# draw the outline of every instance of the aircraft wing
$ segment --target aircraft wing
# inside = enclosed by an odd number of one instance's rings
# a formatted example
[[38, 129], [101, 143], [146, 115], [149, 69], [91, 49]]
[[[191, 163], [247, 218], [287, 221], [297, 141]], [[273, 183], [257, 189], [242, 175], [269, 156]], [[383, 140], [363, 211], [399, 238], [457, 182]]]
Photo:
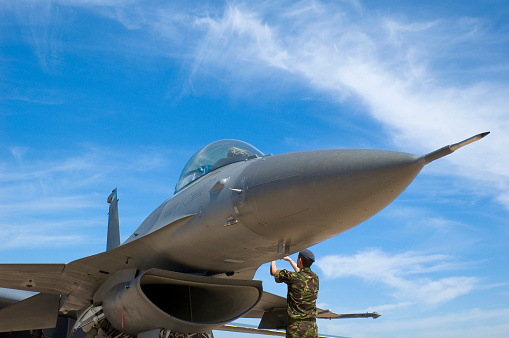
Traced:
[[56, 326], [58, 313], [58, 309], [60, 301], [60, 295], [39, 293], [31, 297], [1, 309], [0, 310], [0, 332], [8, 332], [26, 330], [48, 328], [52, 328]]
[[[50, 294], [68, 296], [60, 311], [64, 313], [81, 309], [89, 305], [89, 301], [93, 296], [98, 287], [115, 272], [125, 269], [138, 268], [143, 267], [143, 257], [151, 262], [155, 262], [159, 256], [161, 261], [165, 260], [163, 247], [164, 243], [163, 239], [191, 219], [195, 215], [188, 215], [177, 220], [160, 229], [131, 242], [122, 245], [114, 249], [65, 264], [0, 264], [0, 287], [12, 289], [25, 290]], [[159, 242], [159, 246], [153, 244]]]
[[8, 306], [23, 300], [37, 294], [34, 292], [19, 290], [4, 288], [0, 288], [0, 309]]
[[266, 312], [282, 310], [286, 311], [287, 306], [287, 302], [286, 298], [264, 291], [262, 298], [258, 304], [249, 312], [242, 317], [249, 318], [262, 318]]
[[65, 267], [65, 264], [0, 264], [0, 287], [53, 294], [63, 294], [62, 290], [59, 289], [58, 284]]
[[100, 285], [116, 272], [127, 269], [147, 269], [156, 267], [165, 268], [164, 264], [168, 264], [172, 260], [165, 255], [166, 243], [166, 238], [196, 215], [192, 214], [180, 218], [165, 226], [157, 230], [137, 239], [105, 252], [70, 262], [66, 267], [59, 285], [63, 287], [67, 286], [66, 294], [68, 295], [65, 304], [61, 307], [60, 311], [64, 313], [79, 310], [90, 304], [87, 301], [92, 298], [99, 285]]

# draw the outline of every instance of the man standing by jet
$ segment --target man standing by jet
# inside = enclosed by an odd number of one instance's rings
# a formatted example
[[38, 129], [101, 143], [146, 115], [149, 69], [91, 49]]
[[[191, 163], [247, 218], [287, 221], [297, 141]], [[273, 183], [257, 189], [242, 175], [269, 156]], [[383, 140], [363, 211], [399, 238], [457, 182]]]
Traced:
[[285, 282], [288, 286], [287, 302], [288, 324], [286, 331], [286, 338], [318, 337], [318, 331], [316, 323], [316, 302], [319, 285], [319, 280], [317, 275], [311, 271], [310, 267], [315, 260], [314, 254], [307, 249], [300, 252], [296, 263], [292, 261], [290, 257], [285, 257], [285, 260], [289, 261], [294, 268], [295, 272], [284, 270], [278, 270], [276, 266], [276, 262], [272, 260], [270, 271], [271, 275], [275, 277], [277, 283]]

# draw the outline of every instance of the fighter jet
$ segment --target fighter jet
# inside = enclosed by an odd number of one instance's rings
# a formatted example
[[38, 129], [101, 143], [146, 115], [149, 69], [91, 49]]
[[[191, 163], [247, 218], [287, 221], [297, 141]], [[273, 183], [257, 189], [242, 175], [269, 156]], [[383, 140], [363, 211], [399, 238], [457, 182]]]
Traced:
[[[360, 149], [335, 149], [304, 151], [268, 156], [245, 142], [234, 140], [217, 141], [202, 148], [186, 164], [177, 183], [174, 195], [155, 209], [126, 241], [120, 245], [116, 190], [107, 198], [110, 205], [107, 251], [64, 264], [0, 264], [0, 287], [32, 292], [28, 298], [19, 301], [19, 295], [4, 297], [0, 311], [0, 332], [56, 328], [50, 336], [83, 336], [86, 331], [88, 337], [212, 337], [212, 331], [216, 329], [270, 334], [271, 330], [285, 328], [285, 298], [264, 292], [260, 281], [253, 280], [256, 271], [262, 264], [297, 252], [342, 233], [362, 223], [382, 210], [404, 191], [425, 165], [487, 135], [487, 132], [422, 156], [392, 151]], [[242, 317], [261, 318], [260, 326], [252, 331], [241, 331], [228, 323]], [[378, 317], [376, 313], [341, 315], [319, 309], [319, 318]]]

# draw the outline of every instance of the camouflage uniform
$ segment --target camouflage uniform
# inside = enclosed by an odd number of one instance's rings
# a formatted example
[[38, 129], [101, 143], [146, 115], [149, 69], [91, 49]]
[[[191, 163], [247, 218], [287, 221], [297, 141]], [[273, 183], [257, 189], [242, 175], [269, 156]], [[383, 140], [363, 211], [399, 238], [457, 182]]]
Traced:
[[288, 324], [286, 334], [286, 338], [318, 337], [318, 332], [316, 322], [316, 302], [319, 285], [319, 280], [317, 275], [308, 268], [302, 268], [299, 273], [286, 270], [277, 270], [275, 274], [275, 281], [278, 283], [285, 282], [288, 286], [288, 291], [287, 300]]

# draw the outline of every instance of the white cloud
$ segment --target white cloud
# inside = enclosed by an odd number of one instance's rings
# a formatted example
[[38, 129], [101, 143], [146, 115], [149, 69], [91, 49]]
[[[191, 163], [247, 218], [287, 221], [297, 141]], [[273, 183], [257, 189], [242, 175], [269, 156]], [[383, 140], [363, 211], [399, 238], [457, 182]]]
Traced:
[[443, 255], [425, 255], [412, 252], [391, 255], [380, 250], [374, 249], [360, 252], [353, 256], [326, 256], [317, 261], [317, 265], [322, 271], [326, 278], [358, 277], [367, 281], [383, 284], [394, 290], [393, 295], [399, 304], [387, 305], [383, 307], [400, 307], [415, 304], [434, 306], [454, 299], [458, 297], [469, 293], [477, 287], [479, 283], [478, 278], [457, 276], [440, 278], [428, 276], [439, 273], [445, 273], [460, 268], [465, 264], [454, 262], [451, 257]]
[[[106, 198], [111, 190], [119, 185], [122, 192], [132, 189], [139, 191], [151, 190], [151, 194], [163, 193], [160, 202], [171, 193], [171, 187], [157, 180], [158, 176], [168, 165], [168, 152], [164, 150], [143, 148], [123, 150], [89, 145], [69, 152], [61, 150], [49, 153], [25, 147], [12, 147], [10, 157], [4, 157], [0, 163], [0, 226], [5, 238], [2, 250], [17, 248], [38, 248], [50, 246], [66, 247], [90, 243], [92, 234], [100, 232], [96, 229], [107, 225], [107, 209]], [[156, 181], [146, 180], [137, 183], [137, 176], [141, 173], [150, 172]], [[120, 207], [124, 222], [129, 218], [130, 211]], [[135, 227], [141, 223], [144, 214], [136, 216]]]
[[[44, 226], [48, 225], [46, 228], [37, 230], [31, 227], [24, 231], [17, 226], [14, 231], [6, 231], [6, 238], [3, 242], [0, 251], [10, 250], [20, 248], [28, 249], [39, 248], [51, 248], [66, 247], [85, 244], [97, 240], [89, 237], [82, 226], [82, 222], [68, 222], [67, 228], [58, 229], [61, 234], [53, 233], [49, 224], [39, 223], [37, 225]], [[82, 234], [64, 234], [68, 233], [71, 227], [78, 227], [82, 230]]]
[[[489, 137], [447, 158], [441, 165], [442, 170], [451, 170], [487, 185], [495, 194], [503, 194], [509, 182], [509, 157], [500, 157], [509, 141], [509, 134], [505, 132], [509, 126], [509, 117], [507, 113], [509, 84], [502, 82], [489, 82], [489, 76], [484, 76], [482, 81], [476, 79], [474, 72], [487, 66], [488, 62], [472, 64], [466, 69], [457, 70], [460, 76], [451, 77], [444, 65], [450, 63], [450, 58], [469, 60], [473, 52], [454, 52], [456, 45], [461, 51], [468, 42], [482, 49], [484, 41], [493, 36], [479, 20], [460, 18], [446, 18], [430, 22], [403, 22], [394, 18], [379, 16], [364, 11], [353, 13], [341, 5], [296, 3], [287, 8], [255, 6], [229, 6], [222, 17], [207, 17], [198, 22], [208, 25], [208, 32], [196, 56], [196, 62], [192, 73], [207, 72], [208, 67], [219, 67], [241, 76], [248, 71], [251, 81], [259, 74], [271, 73], [270, 68], [299, 76], [315, 88], [329, 93], [340, 100], [353, 99], [364, 105], [368, 114], [384, 125], [396, 144], [408, 151], [425, 153], [445, 145], [458, 142], [483, 131], [493, 131]], [[276, 20], [271, 20], [270, 11], [278, 11], [282, 15]], [[498, 62], [503, 67], [507, 60], [492, 58], [489, 63]], [[432, 51], [447, 48], [447, 55]]]
[[[318, 1], [246, 3], [233, 2], [224, 8], [210, 7], [185, 8], [175, 5], [157, 6], [153, 3], [86, 0], [48, 1], [40, 6], [46, 19], [32, 21], [34, 44], [42, 64], [51, 69], [58, 68], [59, 42], [57, 12], [50, 4], [89, 7], [130, 29], [144, 29], [155, 37], [157, 49], [190, 64], [189, 77], [180, 84], [193, 88], [194, 82], [206, 75], [218, 78], [231, 86], [254, 89], [250, 84], [260, 79], [272, 79], [265, 84], [287, 85], [285, 78], [299, 78], [313, 88], [331, 95], [333, 99], [355, 101], [371, 117], [381, 123], [394, 143], [406, 152], [426, 153], [450, 143], [454, 143], [489, 129], [493, 133], [485, 139], [442, 160], [433, 169], [465, 176], [494, 195], [496, 200], [509, 208], [505, 194], [509, 186], [509, 157], [502, 156], [509, 141], [509, 117], [507, 113], [509, 84], [500, 80], [500, 71], [509, 68], [503, 52], [504, 34], [494, 31], [488, 19], [468, 17], [435, 17], [430, 20], [415, 21], [396, 14], [382, 14], [370, 10], [359, 1], [323, 2]], [[56, 23], [40, 31], [38, 22], [50, 19]], [[166, 46], [160, 44], [161, 38], [169, 42]], [[336, 120], [331, 112], [330, 121]]]
[[13, 157], [14, 157], [18, 164], [18, 165], [22, 166], [23, 164], [23, 157], [29, 149], [30, 148], [26, 147], [18, 146], [19, 147], [14, 147], [11, 149], [11, 153]]
[[[498, 201], [509, 207], [503, 195], [509, 186], [509, 157], [502, 156], [509, 141], [508, 127], [509, 83], [490, 79], [500, 77], [500, 70], [509, 68], [501, 46], [505, 40], [504, 34], [493, 31], [488, 19], [467, 17], [438, 17], [431, 20], [414, 21], [395, 15], [374, 13], [357, 1], [347, 1], [327, 3], [318, 1], [246, 3], [232, 3], [224, 8], [199, 7], [192, 10], [174, 5], [156, 6], [152, 3], [87, 0], [47, 1], [39, 6], [45, 19], [33, 19], [32, 25], [34, 44], [42, 64], [51, 69], [58, 68], [59, 41], [58, 12], [51, 4], [90, 7], [130, 29], [145, 29], [156, 37], [158, 49], [166, 49], [168, 55], [186, 60], [193, 57], [188, 84], [205, 74], [223, 78], [232, 86], [249, 86], [249, 82], [262, 78], [271, 78], [284, 85], [284, 73], [301, 79], [315, 89], [328, 93], [337, 100], [351, 99], [364, 107], [367, 114], [381, 123], [395, 143], [405, 151], [425, 153], [447, 144], [454, 143], [484, 131], [493, 131], [489, 137], [441, 161], [439, 168], [447, 172], [453, 170], [482, 184], [500, 197]], [[159, 38], [166, 39], [169, 43], [161, 47]], [[40, 20], [55, 22], [51, 25], [42, 25]], [[176, 56], [175, 45], [179, 46], [182, 54]], [[24, 1], [25, 6], [34, 2]], [[194, 49], [193, 56], [187, 53]]]

